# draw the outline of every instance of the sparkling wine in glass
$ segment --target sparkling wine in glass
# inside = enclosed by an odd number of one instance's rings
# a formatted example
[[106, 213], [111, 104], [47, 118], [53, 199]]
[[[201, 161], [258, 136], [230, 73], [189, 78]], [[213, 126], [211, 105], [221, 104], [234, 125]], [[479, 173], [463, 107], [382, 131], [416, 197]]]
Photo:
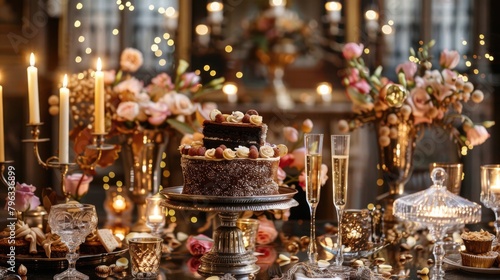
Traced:
[[495, 216], [495, 220], [496, 238], [495, 243], [499, 242], [500, 234], [500, 164], [489, 164], [480, 166], [481, 182], [481, 186], [480, 201], [487, 207], [493, 210]]
[[333, 201], [337, 212], [338, 228], [338, 234], [337, 247], [338, 249], [334, 264], [336, 268], [342, 268], [343, 260], [342, 230], [342, 226], [341, 224], [346, 203], [347, 198], [348, 176], [349, 149], [350, 137], [349, 135], [331, 135], [331, 146], [332, 168]]
[[306, 196], [310, 209], [311, 218], [310, 221], [310, 240], [308, 250], [308, 257], [311, 264], [317, 264], [318, 256], [318, 252], [316, 243], [315, 224], [315, 220], [316, 210], [320, 199], [321, 181], [322, 150], [323, 142], [323, 134], [306, 134], [304, 138], [306, 153], [306, 162], [305, 166], [306, 182]]
[[85, 241], [86, 236], [88, 235], [96, 228], [98, 219], [94, 205], [75, 203], [66, 203], [52, 206], [49, 215], [48, 220], [52, 233], [60, 236], [62, 242], [66, 244], [69, 250], [66, 256], [68, 263], [68, 269], [59, 274], [55, 275], [53, 279], [57, 280], [68, 279], [72, 279], [76, 280], [83, 279], [89, 279], [89, 276], [77, 271], [75, 265], [79, 257], [77, 250], [78, 246]]

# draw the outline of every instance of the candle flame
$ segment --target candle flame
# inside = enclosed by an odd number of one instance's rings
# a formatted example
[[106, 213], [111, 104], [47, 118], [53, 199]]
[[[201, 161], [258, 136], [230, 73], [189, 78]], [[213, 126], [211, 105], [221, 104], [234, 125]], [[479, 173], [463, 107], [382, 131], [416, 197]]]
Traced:
[[31, 53], [30, 58], [30, 66], [35, 66], [35, 58], [34, 53]]
[[66, 75], [65, 73], [63, 80], [63, 87], [66, 88], [68, 83], [67, 73]]
[[98, 58], [97, 63], [96, 69], [97, 71], [101, 71], [102, 67], [102, 63], [100, 58]]

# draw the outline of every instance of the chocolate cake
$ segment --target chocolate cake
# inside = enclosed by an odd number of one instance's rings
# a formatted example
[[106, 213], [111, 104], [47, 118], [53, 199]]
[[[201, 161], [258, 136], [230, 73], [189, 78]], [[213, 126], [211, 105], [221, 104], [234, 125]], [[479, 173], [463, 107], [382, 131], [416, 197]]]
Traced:
[[258, 196], [278, 194], [277, 174], [280, 157], [288, 152], [285, 145], [271, 145], [266, 142], [267, 125], [262, 123], [262, 117], [254, 110], [249, 110], [246, 114], [236, 111], [229, 115], [225, 115], [215, 109], [210, 115], [210, 119], [204, 122], [203, 132], [204, 136], [203, 141], [196, 141], [188, 145], [182, 145], [179, 150], [182, 154], [181, 164], [184, 180], [183, 194], [219, 196]]

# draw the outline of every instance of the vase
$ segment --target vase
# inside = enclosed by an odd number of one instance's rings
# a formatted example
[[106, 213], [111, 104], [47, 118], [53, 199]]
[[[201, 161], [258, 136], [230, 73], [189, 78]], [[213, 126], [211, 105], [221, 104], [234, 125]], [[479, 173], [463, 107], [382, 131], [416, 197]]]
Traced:
[[128, 193], [137, 208], [136, 221], [131, 227], [131, 231], [136, 232], [149, 232], [150, 228], [146, 224], [145, 214], [146, 198], [159, 192], [159, 188], [162, 176], [161, 171], [161, 163], [163, 154], [166, 150], [168, 143], [169, 135], [169, 131], [164, 129], [147, 129], [143, 130], [138, 130], [133, 133], [122, 136], [122, 154], [125, 176], [125, 182], [129, 189]]
[[266, 51], [258, 49], [256, 53], [257, 57], [267, 68], [268, 73], [277, 106], [281, 109], [291, 109], [294, 105], [293, 99], [285, 86], [283, 79], [285, 72], [285, 67], [294, 62], [297, 55], [296, 47], [290, 42], [285, 40], [275, 44], [270, 50]]
[[389, 137], [390, 141], [388, 145], [381, 145], [381, 123], [375, 123], [376, 130], [379, 158], [378, 168], [379, 172], [379, 185], [386, 186], [389, 191], [376, 198], [377, 199], [385, 209], [383, 220], [388, 223], [397, 222], [393, 214], [393, 203], [395, 199], [405, 194], [405, 186], [411, 175], [413, 168], [413, 158], [417, 133], [415, 127], [411, 121], [400, 121], [396, 124], [390, 126], [391, 131]]

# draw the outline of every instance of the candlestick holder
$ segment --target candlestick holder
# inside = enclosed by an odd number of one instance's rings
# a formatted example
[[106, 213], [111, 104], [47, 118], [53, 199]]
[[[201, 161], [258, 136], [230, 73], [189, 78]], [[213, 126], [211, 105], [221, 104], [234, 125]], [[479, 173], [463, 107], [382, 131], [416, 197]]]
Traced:
[[10, 183], [11, 182], [15, 185], [15, 181], [14, 180], [10, 181], [9, 183], [8, 177], [7, 179], [4, 174], [7, 165], [8, 165], [14, 162], [15, 161], [9, 160], [5, 161], [0, 161], [0, 170], [1, 174], [0, 179], [3, 184], [8, 188], [12, 186]]
[[89, 163], [84, 160], [86, 156], [79, 156], [76, 158], [76, 162], [60, 162], [59, 157], [55, 156], [51, 156], [44, 161], [39, 152], [39, 143], [49, 142], [50, 138], [40, 138], [40, 128], [43, 124], [42, 122], [40, 123], [31, 123], [27, 124], [31, 131], [32, 138], [23, 140], [24, 143], [33, 143], [33, 151], [39, 164], [46, 169], [50, 168], [55, 169], [59, 169], [61, 178], [60, 187], [63, 194], [68, 201], [70, 198], [70, 194], [66, 191], [65, 180], [64, 180], [70, 168], [79, 165], [81, 168], [93, 170], [101, 158], [103, 151], [113, 149], [113, 145], [105, 144], [105, 137], [106, 133], [93, 133], [93, 144], [86, 147], [89, 149], [98, 151], [95, 159]]

